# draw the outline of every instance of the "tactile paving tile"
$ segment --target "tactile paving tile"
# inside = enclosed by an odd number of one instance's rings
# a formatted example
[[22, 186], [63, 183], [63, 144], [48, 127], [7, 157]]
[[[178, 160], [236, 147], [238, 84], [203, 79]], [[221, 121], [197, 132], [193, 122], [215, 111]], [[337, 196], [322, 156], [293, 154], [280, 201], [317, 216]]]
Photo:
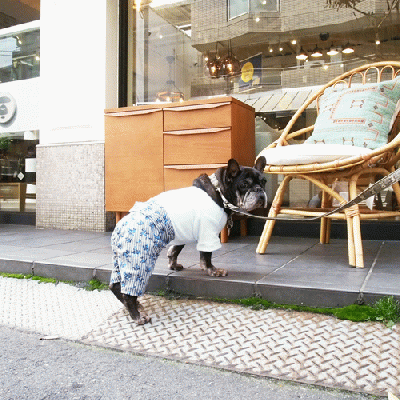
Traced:
[[145, 296], [142, 301], [147, 313], [153, 317], [153, 323], [142, 326], [135, 325], [123, 309], [110, 317], [105, 324], [93, 331], [84, 338], [83, 342], [147, 354], [259, 375], [381, 395], [386, 395], [388, 391], [400, 393], [400, 337], [398, 328], [391, 330], [378, 323], [354, 323], [316, 314], [271, 310], [256, 311], [238, 306], [199, 301], [177, 300], [170, 301], [162, 298]]
[[112, 314], [121, 308], [120, 303], [115, 299], [111, 292], [88, 291], [62, 283], [55, 285], [33, 280], [5, 278], [0, 276], [0, 324], [38, 332], [45, 334], [73, 340], [79, 339], [95, 327], [102, 323]]
[[96, 291], [90, 292], [65, 284], [44, 284], [37, 281], [12, 279], [0, 277], [0, 324], [36, 331], [48, 335], [53, 335], [90, 344], [179, 360], [258, 375], [382, 395], [386, 395], [389, 390], [400, 395], [400, 327], [391, 330], [378, 323], [355, 323], [321, 315], [275, 310], [256, 311], [238, 306], [198, 300], [169, 300], [160, 297], [144, 296], [141, 301], [147, 313], [153, 317], [153, 323], [142, 326], [134, 324], [125, 310], [109, 291]]

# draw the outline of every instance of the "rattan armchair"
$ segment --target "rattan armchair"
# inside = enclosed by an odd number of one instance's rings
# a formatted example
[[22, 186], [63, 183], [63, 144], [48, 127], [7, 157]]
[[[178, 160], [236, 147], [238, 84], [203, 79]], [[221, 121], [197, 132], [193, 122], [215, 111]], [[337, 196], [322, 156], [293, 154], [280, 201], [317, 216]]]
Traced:
[[[390, 133], [388, 143], [374, 150], [368, 154], [327, 162], [297, 165], [268, 165], [268, 159], [265, 173], [283, 175], [283, 179], [277, 191], [269, 213], [269, 217], [276, 217], [283, 214], [298, 218], [319, 216], [332, 209], [332, 199], [336, 199], [341, 204], [348, 201], [331, 187], [337, 181], [347, 182], [349, 199], [353, 199], [369, 182], [373, 182], [393, 171], [400, 158], [400, 152], [399, 113]], [[293, 127], [301, 114], [312, 104], [316, 104], [318, 112], [320, 97], [328, 87], [333, 87], [339, 84], [350, 88], [352, 84], [365, 84], [373, 78], [376, 82], [392, 79], [400, 75], [400, 62], [379, 62], [359, 67], [341, 75], [329, 82], [314, 94], [293, 116], [277, 141], [266, 148], [290, 145], [293, 140], [306, 137], [313, 131], [314, 125], [292, 132]], [[348, 246], [348, 257], [350, 265], [360, 268], [364, 268], [363, 251], [360, 224], [361, 220], [376, 220], [384, 218], [400, 217], [400, 211], [371, 209], [355, 205], [344, 212], [332, 214], [329, 218], [322, 218], [320, 226], [320, 243], [327, 244], [330, 240], [331, 219], [347, 220]], [[292, 179], [301, 179], [309, 181], [320, 189], [322, 194], [321, 207], [312, 209], [306, 206], [301, 208], [282, 207], [284, 194]], [[265, 253], [276, 221], [271, 219], [265, 223], [264, 229], [257, 248], [257, 253]], [[392, 188], [399, 206], [400, 204], [400, 188], [397, 182]]]

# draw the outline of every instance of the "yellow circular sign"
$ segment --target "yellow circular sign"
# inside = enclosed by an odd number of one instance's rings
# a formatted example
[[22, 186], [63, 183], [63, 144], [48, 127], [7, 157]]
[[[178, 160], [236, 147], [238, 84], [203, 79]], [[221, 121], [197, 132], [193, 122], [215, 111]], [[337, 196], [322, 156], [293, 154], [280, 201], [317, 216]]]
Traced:
[[242, 72], [241, 77], [242, 81], [244, 82], [248, 82], [253, 79], [254, 69], [253, 64], [250, 62], [248, 62], [244, 64], [241, 71]]

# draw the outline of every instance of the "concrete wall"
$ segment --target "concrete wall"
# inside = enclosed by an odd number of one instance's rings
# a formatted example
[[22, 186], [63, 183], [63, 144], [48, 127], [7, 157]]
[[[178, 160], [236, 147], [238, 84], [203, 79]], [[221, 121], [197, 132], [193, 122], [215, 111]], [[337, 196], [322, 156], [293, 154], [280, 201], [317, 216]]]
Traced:
[[118, 14], [118, 0], [88, 0], [84, 1], [74, 0], [41, 0], [41, 95], [40, 99], [41, 113], [41, 144], [76, 142], [95, 140], [104, 140], [103, 115], [103, 108], [117, 106]]
[[104, 207], [104, 108], [117, 107], [118, 47], [118, 0], [88, 0], [84, 1], [72, 0], [41, 0], [41, 79], [40, 114], [40, 144], [37, 149], [37, 227], [53, 227], [69, 229], [104, 230], [107, 225], [107, 215]]
[[92, 231], [105, 231], [112, 227], [112, 214], [105, 212], [104, 201], [104, 142], [73, 143], [45, 145], [37, 147], [37, 206], [36, 211], [37, 227], [45, 228], [70, 229]]

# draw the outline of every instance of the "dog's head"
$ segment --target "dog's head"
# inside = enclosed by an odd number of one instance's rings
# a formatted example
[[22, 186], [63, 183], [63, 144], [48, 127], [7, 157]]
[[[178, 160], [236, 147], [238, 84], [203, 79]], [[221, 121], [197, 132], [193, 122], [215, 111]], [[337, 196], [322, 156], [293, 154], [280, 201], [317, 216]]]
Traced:
[[231, 203], [247, 211], [251, 211], [257, 208], [263, 208], [267, 206], [267, 196], [265, 190], [266, 180], [263, 173], [266, 163], [266, 158], [262, 156], [258, 158], [254, 167], [248, 167], [240, 166], [238, 162], [234, 159], [230, 159], [227, 166], [219, 168], [215, 174], [220, 186], [220, 189], [224, 197]]

